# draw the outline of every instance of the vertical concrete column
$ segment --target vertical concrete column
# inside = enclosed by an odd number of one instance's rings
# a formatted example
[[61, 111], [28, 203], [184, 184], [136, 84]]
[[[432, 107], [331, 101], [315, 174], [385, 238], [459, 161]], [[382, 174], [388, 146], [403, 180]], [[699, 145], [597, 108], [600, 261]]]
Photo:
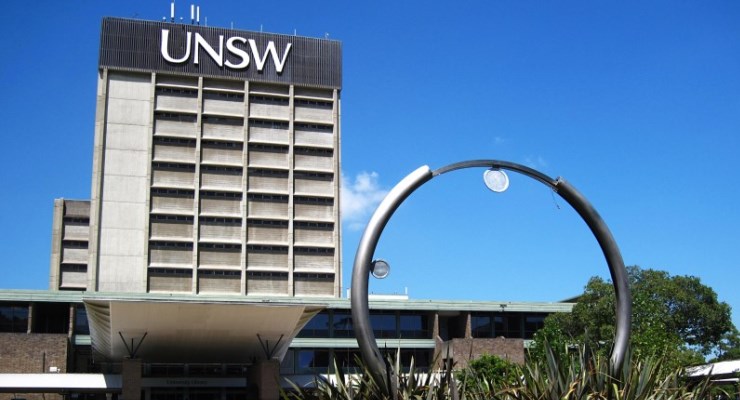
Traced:
[[141, 379], [142, 381], [141, 372], [142, 368], [141, 363], [141, 359], [133, 359], [125, 358], [122, 362], [122, 394], [123, 400], [141, 400]]
[[60, 271], [62, 251], [63, 229], [64, 203], [64, 199], [55, 199], [54, 202], [51, 251], [49, 285], [49, 290], [56, 291], [58, 290], [61, 282], [61, 271]]
[[468, 339], [472, 338], [472, 330], [471, 313], [467, 312], [463, 314], [465, 319], [465, 332], [464, 336], [467, 340]]
[[271, 359], [258, 362], [248, 369], [248, 384], [257, 387], [257, 400], [279, 400], [280, 385], [279, 383], [280, 375], [280, 369], [279, 360]]
[[288, 180], [289, 184], [288, 203], [288, 212], [289, 216], [288, 221], [288, 295], [292, 297], [296, 295], [295, 290], [294, 267], [295, 269], [295, 223], [295, 162], [295, 86], [290, 84], [289, 91], [289, 137], [288, 141], [289, 149], [289, 163]]

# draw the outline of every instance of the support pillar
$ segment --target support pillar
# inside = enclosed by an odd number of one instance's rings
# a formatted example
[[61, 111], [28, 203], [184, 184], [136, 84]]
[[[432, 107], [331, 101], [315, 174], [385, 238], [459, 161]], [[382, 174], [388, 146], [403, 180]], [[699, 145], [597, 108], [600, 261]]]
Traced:
[[280, 391], [280, 364], [278, 360], [272, 359], [268, 360], [260, 361], [248, 368], [248, 385], [256, 387], [257, 396], [258, 400], [278, 400]]
[[142, 370], [141, 359], [124, 358], [122, 362], [122, 400], [141, 400], [141, 390]]

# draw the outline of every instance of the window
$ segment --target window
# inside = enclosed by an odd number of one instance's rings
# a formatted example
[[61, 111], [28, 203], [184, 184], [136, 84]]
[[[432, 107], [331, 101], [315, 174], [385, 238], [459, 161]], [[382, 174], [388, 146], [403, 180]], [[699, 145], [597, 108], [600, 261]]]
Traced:
[[207, 116], [203, 116], [203, 124], [216, 124], [234, 126], [243, 126], [243, 121], [241, 118], [225, 117]]
[[493, 329], [491, 317], [490, 315], [471, 315], [471, 333], [474, 338], [488, 338], [493, 337]]
[[333, 109], [333, 103], [329, 101], [314, 100], [304, 99], [296, 99], [296, 105], [303, 106], [312, 108], [329, 109]]
[[297, 179], [304, 179], [309, 180], [324, 181], [331, 182], [333, 179], [333, 173], [308, 172], [300, 171], [295, 171], [293, 176]]
[[253, 226], [273, 227], [282, 228], [288, 228], [288, 221], [282, 220], [271, 220], [253, 219], [248, 220], [248, 225]]
[[70, 303], [35, 303], [33, 307], [34, 312], [32, 326], [32, 332], [37, 333], [68, 333], [70, 326]]
[[80, 335], [89, 335], [90, 333], [88, 321], [86, 311], [84, 305], [77, 305], [75, 308], [75, 320], [74, 333]]
[[310, 131], [320, 132], [327, 133], [333, 133], [333, 126], [329, 125], [309, 123], [295, 123], [295, 129], [299, 130]]
[[298, 155], [320, 156], [329, 157], [333, 156], [333, 149], [319, 148], [299, 147], [295, 147], [294, 152]]
[[249, 201], [260, 201], [269, 202], [288, 203], [288, 195], [276, 195], [262, 194], [248, 193], [247, 197]]
[[399, 317], [399, 323], [400, 337], [406, 339], [418, 339], [429, 338], [431, 337], [428, 330], [428, 319], [426, 315], [401, 313]]
[[330, 316], [328, 311], [323, 311], [314, 316], [303, 328], [299, 333], [297, 337], [328, 338], [329, 334]]
[[251, 151], [259, 151], [277, 153], [288, 153], [288, 146], [279, 145], [259, 144], [255, 144], [253, 143], [248, 145], [248, 149]]
[[218, 92], [212, 92], [208, 91], [203, 93], [204, 99], [217, 100], [227, 101], [242, 102], [244, 99], [244, 93]]
[[250, 126], [258, 127], [263, 128], [276, 129], [287, 130], [289, 127], [289, 123], [282, 121], [263, 120], [255, 119], [250, 119], [249, 122]]
[[242, 175], [242, 168], [240, 167], [213, 166], [204, 165], [200, 167], [202, 172], [209, 173], [216, 173], [228, 175]]
[[201, 145], [205, 148], [215, 148], [226, 149], [243, 150], [243, 144], [235, 142], [218, 141], [212, 140], [202, 140]]
[[376, 311], [370, 313], [370, 321], [374, 334], [376, 338], [394, 338], [398, 337], [397, 330], [396, 316], [395, 312], [380, 312]]
[[355, 349], [341, 348], [343, 349], [334, 349], [334, 355], [337, 367], [341, 368], [342, 371], [346, 373], [362, 373], [360, 361], [361, 357], [361, 354], [359, 350]]
[[329, 364], [329, 349], [301, 349], [297, 351], [297, 372], [312, 373], [324, 373], [328, 372]]
[[0, 332], [12, 332], [25, 333], [28, 329], [28, 304], [4, 304], [0, 306]]
[[153, 139], [154, 144], [159, 144], [177, 146], [196, 147], [196, 139], [179, 138], [167, 137], [158, 136]]
[[158, 94], [174, 96], [181, 97], [197, 97], [197, 90], [195, 89], [178, 88], [168, 87], [156, 87], [156, 93]]
[[308, 247], [295, 247], [294, 250], [295, 254], [300, 255], [319, 255], [334, 256], [334, 248], [330, 248]]
[[260, 104], [277, 105], [289, 105], [289, 99], [284, 97], [276, 97], [260, 95], [250, 95], [249, 98], [251, 102]]
[[199, 221], [203, 224], [213, 225], [230, 226], [241, 226], [241, 218], [217, 217], [210, 217], [200, 216]]
[[338, 338], [355, 337], [353, 329], [353, 326], [351, 314], [349, 310], [343, 310], [339, 311], [334, 311], [332, 320], [333, 336]]
[[333, 223], [316, 222], [300, 221], [294, 221], [294, 225], [296, 229], [307, 229], [314, 230], [329, 231], [333, 231], [334, 227]]
[[252, 176], [273, 177], [288, 178], [289, 174], [287, 170], [258, 169], [250, 169], [248, 173]]
[[258, 245], [247, 245], [247, 251], [251, 253], [258, 253], [281, 254], [288, 254], [288, 246], [280, 246]]
[[310, 205], [314, 204], [319, 205], [334, 205], [334, 199], [332, 198], [317, 197], [299, 196], [294, 196], [294, 200], [296, 204], [306, 204]]
[[523, 332], [522, 321], [523, 323], [522, 315], [518, 313], [507, 313], [505, 318], [507, 326], [506, 334], [502, 336], [509, 338], [523, 338]]
[[545, 316], [544, 314], [525, 315], [524, 324], [524, 339], [532, 339], [535, 333], [544, 326], [544, 322]]

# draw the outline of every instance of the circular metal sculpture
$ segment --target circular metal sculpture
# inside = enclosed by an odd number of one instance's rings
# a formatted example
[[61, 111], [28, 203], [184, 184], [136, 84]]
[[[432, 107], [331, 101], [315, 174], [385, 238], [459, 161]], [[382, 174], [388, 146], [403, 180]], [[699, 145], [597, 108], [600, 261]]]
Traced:
[[452, 164], [433, 171], [427, 166], [420, 167], [400, 181], [389, 193], [380, 204], [368, 223], [359, 244], [354, 261], [351, 288], [351, 309], [354, 328], [363, 359], [376, 382], [390, 394], [396, 386], [396, 379], [388, 369], [377, 345], [370, 321], [368, 298], [368, 282], [373, 262], [373, 256], [381, 234], [391, 216], [404, 200], [418, 188], [435, 177], [451, 171], [476, 167], [484, 167], [497, 172], [484, 174], [484, 179], [488, 187], [495, 191], [504, 191], [508, 185], [508, 178], [504, 181], [503, 170], [514, 171], [534, 179], [551, 188], [575, 209], [591, 230], [598, 242], [606, 259], [616, 293], [616, 332], [610, 360], [613, 373], [620, 371], [628, 348], [631, 318], [631, 299], [627, 274], [622, 257], [617, 245], [606, 224], [585, 197], [566, 181], [561, 178], [553, 179], [542, 173], [533, 169], [519, 164], [496, 160], [472, 160]]

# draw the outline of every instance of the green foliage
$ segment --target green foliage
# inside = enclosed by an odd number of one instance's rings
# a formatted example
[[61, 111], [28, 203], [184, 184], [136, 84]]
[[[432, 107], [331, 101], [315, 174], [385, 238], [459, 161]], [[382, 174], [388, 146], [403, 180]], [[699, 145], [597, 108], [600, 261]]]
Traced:
[[[469, 370], [462, 374], [466, 379], [456, 380], [449, 369], [427, 374], [416, 371], [412, 362], [409, 374], [398, 374], [397, 389], [391, 396], [384, 393], [372, 379], [366, 368], [361, 375], [346, 375], [337, 371], [333, 376], [333, 382], [318, 380], [316, 389], [305, 389], [294, 387], [294, 391], [282, 393], [283, 400], [366, 400], [546, 400], [696, 400], [707, 398], [708, 382], [690, 385], [682, 380], [678, 371], [663, 373], [664, 358], [626, 356], [624, 369], [617, 374], [612, 373], [609, 359], [598, 352], [592, 352], [588, 346], [582, 346], [575, 351], [562, 354], [545, 344], [543, 359], [529, 361], [525, 366], [505, 365], [493, 358], [486, 358], [476, 365], [477, 372]], [[489, 372], [505, 372], [516, 379], [490, 379], [484, 375]], [[400, 371], [397, 359], [390, 371]]]
[[467, 386], [473, 385], [478, 381], [485, 381], [492, 386], [516, 385], [519, 381], [520, 374], [520, 369], [518, 365], [502, 358], [492, 355], [485, 354], [480, 357], [470, 362], [466, 368], [458, 372], [457, 377], [461, 384]]
[[713, 362], [719, 361], [736, 360], [740, 360], [740, 332], [736, 329], [733, 330], [724, 334], [718, 345]]
[[[698, 278], [689, 276], [670, 276], [667, 272], [635, 267], [627, 267], [632, 297], [633, 314], [631, 342], [632, 351], [641, 356], [662, 356], [669, 369], [703, 362], [706, 355], [717, 352], [727, 334], [735, 329], [730, 318], [730, 308], [726, 303], [718, 301], [716, 293], [710, 288], [702, 284]], [[544, 328], [535, 335], [535, 340], [530, 356], [541, 360], [545, 354], [542, 349], [543, 344], [548, 341], [560, 356], [568, 345], [588, 342], [600, 355], [608, 354], [613, 339], [615, 326], [615, 297], [612, 284], [598, 277], [594, 277], [589, 280], [582, 295], [570, 314], [554, 314], [545, 319]]]

